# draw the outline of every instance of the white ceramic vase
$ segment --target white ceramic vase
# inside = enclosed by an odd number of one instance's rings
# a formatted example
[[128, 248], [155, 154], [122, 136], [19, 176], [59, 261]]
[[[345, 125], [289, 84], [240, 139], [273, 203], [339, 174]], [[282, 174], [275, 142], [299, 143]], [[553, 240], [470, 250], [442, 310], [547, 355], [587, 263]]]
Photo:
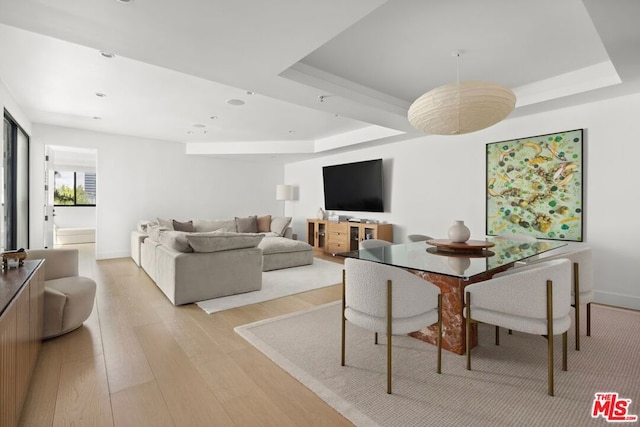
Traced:
[[470, 231], [468, 227], [464, 223], [464, 221], [460, 220], [455, 220], [453, 225], [449, 228], [448, 233], [449, 240], [455, 243], [461, 243], [465, 242], [469, 239], [470, 235]]
[[471, 264], [470, 258], [462, 257], [449, 257], [447, 260], [450, 267], [456, 274], [463, 275], [467, 268], [469, 268]]
[[317, 218], [320, 219], [325, 219], [325, 211], [320, 207], [317, 212]]

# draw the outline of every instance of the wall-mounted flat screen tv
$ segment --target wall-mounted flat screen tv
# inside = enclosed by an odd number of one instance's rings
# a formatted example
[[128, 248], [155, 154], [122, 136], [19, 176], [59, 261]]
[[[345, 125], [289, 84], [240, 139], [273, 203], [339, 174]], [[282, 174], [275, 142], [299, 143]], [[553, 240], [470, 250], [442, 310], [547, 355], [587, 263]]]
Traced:
[[383, 163], [382, 159], [327, 166], [323, 167], [324, 198], [325, 210], [373, 212], [384, 212], [383, 199]]

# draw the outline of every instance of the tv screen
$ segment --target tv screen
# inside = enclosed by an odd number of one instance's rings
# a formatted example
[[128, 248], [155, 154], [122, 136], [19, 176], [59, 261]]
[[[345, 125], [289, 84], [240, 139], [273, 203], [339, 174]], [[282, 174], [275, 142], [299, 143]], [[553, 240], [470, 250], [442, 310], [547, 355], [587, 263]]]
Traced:
[[382, 159], [373, 160], [328, 166], [323, 167], [323, 175], [325, 210], [374, 212], [383, 212], [383, 163]]

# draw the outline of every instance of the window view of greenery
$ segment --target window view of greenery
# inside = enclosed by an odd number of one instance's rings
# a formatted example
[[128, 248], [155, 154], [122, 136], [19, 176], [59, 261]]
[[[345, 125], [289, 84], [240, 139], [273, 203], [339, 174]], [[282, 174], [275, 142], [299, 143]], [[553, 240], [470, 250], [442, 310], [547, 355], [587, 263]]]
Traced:
[[96, 173], [91, 173], [60, 171], [56, 171], [54, 175], [54, 205], [59, 206], [92, 206], [96, 204]]

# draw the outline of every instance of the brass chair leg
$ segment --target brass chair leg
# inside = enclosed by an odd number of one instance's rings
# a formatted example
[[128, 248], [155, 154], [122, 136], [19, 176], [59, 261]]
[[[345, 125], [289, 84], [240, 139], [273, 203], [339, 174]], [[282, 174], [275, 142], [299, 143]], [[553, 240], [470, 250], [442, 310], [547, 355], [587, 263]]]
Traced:
[[591, 336], [591, 303], [587, 303], [587, 336]]
[[471, 348], [471, 317], [470, 304], [471, 306], [470, 297], [470, 293], [466, 291], [466, 308], [465, 306], [466, 314], [466, 343], [465, 341], [466, 349], [466, 369], [471, 371], [471, 354], [470, 356]]
[[498, 346], [499, 346], [500, 335], [500, 331], [498, 326], [495, 326], [495, 345]]
[[342, 289], [342, 301], [341, 324], [341, 366], [345, 366], [345, 340], [346, 324], [345, 311], [346, 307], [345, 290], [346, 283], [345, 282], [345, 270], [343, 270], [342, 279], [343, 284]]
[[573, 263], [574, 290], [575, 318], [575, 347], [576, 351], [580, 351], [580, 305], [579, 292], [580, 294], [579, 285], [579, 263]]
[[548, 396], [554, 396], [554, 390], [553, 353], [553, 319], [552, 296], [552, 281], [547, 280], [547, 320], [548, 364]]
[[442, 296], [440, 293], [438, 296], [438, 325], [437, 358], [437, 373], [439, 374], [441, 373], [442, 351]]
[[390, 394], [392, 393], [392, 283], [390, 279], [387, 282], [387, 393]]
[[563, 363], [562, 367], [563, 371], [567, 371], [568, 370], [567, 361], [567, 339], [568, 333], [565, 331], [563, 334]]

